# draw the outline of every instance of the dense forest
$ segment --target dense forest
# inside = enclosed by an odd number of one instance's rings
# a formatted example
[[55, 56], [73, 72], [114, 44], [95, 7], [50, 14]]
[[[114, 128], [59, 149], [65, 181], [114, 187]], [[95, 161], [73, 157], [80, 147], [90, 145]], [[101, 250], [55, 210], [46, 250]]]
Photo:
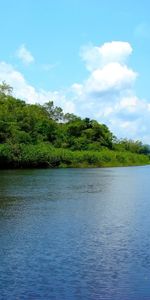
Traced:
[[37, 167], [86, 167], [90, 166], [94, 167], [138, 165], [149, 164], [150, 160], [150, 149], [148, 145], [144, 145], [139, 141], [135, 141], [124, 139], [118, 140], [112, 133], [107, 126], [89, 118], [82, 118], [71, 113], [64, 114], [63, 110], [59, 107], [54, 106], [53, 100], [43, 105], [37, 104], [28, 104], [24, 101], [16, 98], [12, 96], [12, 88], [3, 81], [0, 85], [0, 168]]

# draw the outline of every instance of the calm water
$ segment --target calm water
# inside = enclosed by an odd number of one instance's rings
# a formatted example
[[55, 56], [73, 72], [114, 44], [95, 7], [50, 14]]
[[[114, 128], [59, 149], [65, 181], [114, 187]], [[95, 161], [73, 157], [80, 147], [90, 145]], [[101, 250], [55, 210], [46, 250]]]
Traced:
[[72, 300], [95, 300], [99, 299], [128, 300], [132, 299], [139, 300], [150, 299], [150, 167], [134, 167], [130, 168], [88, 169], [42, 170], [24, 170], [0, 171], [0, 299], [5, 300], [43, 299]]

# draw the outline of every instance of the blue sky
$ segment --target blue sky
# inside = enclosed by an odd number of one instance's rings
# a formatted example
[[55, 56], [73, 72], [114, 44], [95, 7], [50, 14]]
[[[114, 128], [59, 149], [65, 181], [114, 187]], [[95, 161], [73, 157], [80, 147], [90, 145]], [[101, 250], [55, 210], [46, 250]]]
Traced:
[[150, 20], [149, 16], [150, 6], [149, 0], [138, 1], [98, 0], [25, 0], [5, 0], [5, 2], [0, 0], [0, 27], [1, 33], [0, 62], [0, 81], [5, 80], [14, 87], [14, 94], [30, 102], [43, 102], [53, 99], [56, 104], [63, 107], [65, 111], [73, 112], [82, 116], [88, 116], [108, 125], [117, 136], [138, 139], [150, 144], [150, 94], [149, 87], [150, 61], [149, 57], [150, 49]]

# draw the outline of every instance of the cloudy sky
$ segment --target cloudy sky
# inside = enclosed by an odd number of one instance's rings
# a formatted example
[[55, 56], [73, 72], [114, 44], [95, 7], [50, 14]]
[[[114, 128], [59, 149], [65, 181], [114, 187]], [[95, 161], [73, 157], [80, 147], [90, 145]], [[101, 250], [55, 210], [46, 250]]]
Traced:
[[14, 88], [14, 95], [23, 99], [30, 103], [43, 103], [49, 100], [53, 100], [55, 104], [61, 106], [65, 112], [72, 112], [83, 117], [90, 117], [108, 125], [117, 136], [138, 139], [150, 144], [150, 91], [149, 87], [150, 69], [150, 19], [149, 15], [150, 5], [150, 0], [128, 0], [124, 1], [116, 0], [24, 0], [0, 0], [0, 29], [1, 33], [0, 58], [0, 82], [4, 80]]

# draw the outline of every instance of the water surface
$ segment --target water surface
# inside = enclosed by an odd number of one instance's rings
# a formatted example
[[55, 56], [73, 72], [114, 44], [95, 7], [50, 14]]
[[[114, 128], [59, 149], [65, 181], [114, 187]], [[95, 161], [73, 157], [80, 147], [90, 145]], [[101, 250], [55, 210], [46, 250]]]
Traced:
[[150, 171], [150, 167], [134, 167], [130, 168], [85, 169], [31, 170], [14, 170], [0, 171], [0, 299], [5, 300], [27, 299], [58, 300], [96, 300], [100, 299], [125, 300], [139, 300], [150, 299]]

